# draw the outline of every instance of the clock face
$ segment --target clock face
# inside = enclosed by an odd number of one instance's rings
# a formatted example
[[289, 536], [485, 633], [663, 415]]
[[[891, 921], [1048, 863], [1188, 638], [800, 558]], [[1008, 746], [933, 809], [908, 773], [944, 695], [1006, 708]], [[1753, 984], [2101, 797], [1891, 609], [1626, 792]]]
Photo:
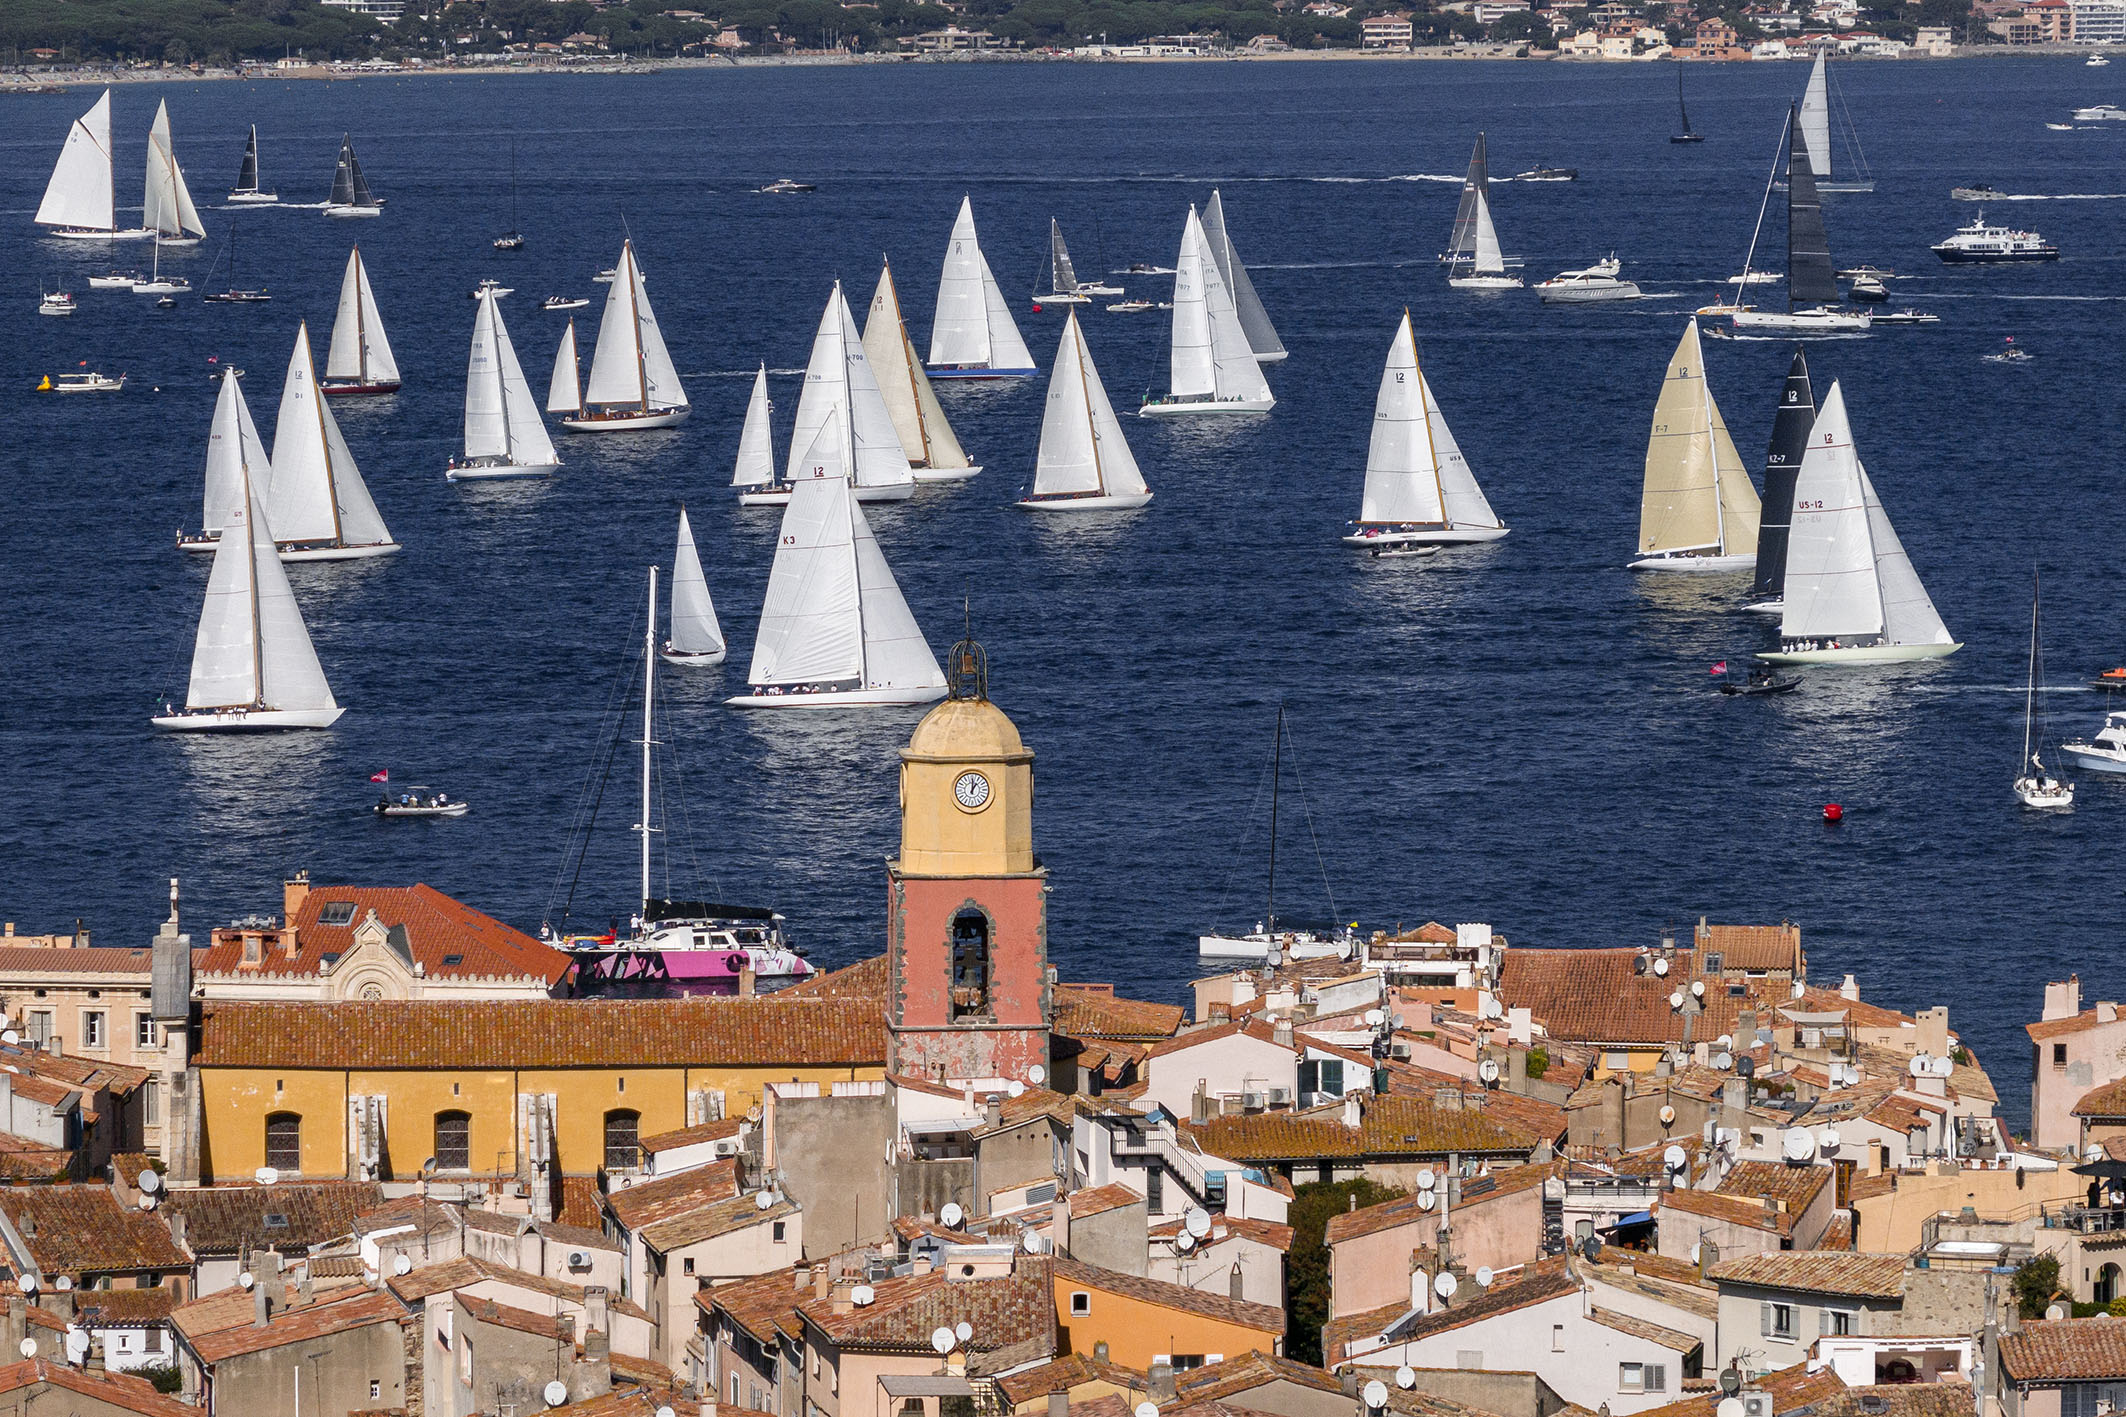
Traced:
[[970, 812], [979, 811], [987, 805], [991, 795], [991, 787], [988, 779], [981, 773], [969, 770], [959, 775], [954, 784], [954, 796], [960, 807]]

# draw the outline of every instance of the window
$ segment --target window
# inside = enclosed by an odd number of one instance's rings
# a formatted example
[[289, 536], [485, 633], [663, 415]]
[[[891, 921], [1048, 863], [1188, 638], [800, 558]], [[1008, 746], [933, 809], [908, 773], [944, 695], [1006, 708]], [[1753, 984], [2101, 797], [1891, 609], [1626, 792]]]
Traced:
[[772, 1225], [772, 1241], [778, 1244], [785, 1243], [786, 1237], [786, 1222], [776, 1220]]
[[1073, 1291], [1070, 1298], [1070, 1315], [1081, 1317], [1090, 1315], [1090, 1293], [1085, 1291]]
[[987, 1015], [989, 1008], [990, 966], [990, 924], [987, 916], [977, 909], [967, 909], [957, 914], [952, 924], [952, 964], [951, 1015], [954, 1019]]
[[48, 1010], [35, 1010], [29, 1014], [29, 1033], [32, 1043], [39, 1046], [48, 1046], [52, 1037], [52, 1013]]
[[301, 1119], [298, 1114], [279, 1112], [268, 1115], [265, 1126], [265, 1143], [266, 1165], [282, 1172], [299, 1174], [301, 1170]]
[[1551, 1331], [1551, 1352], [1565, 1352], [1565, 1326], [1561, 1324], [1553, 1324]]
[[696, 1262], [694, 1258], [689, 1257], [683, 1259], [683, 1274], [687, 1276], [693, 1276], [696, 1272]]
[[1618, 1388], [1621, 1393], [1629, 1394], [1666, 1392], [1665, 1364], [1620, 1363]]
[[633, 1110], [617, 1109], [606, 1113], [604, 1121], [604, 1166], [609, 1171], [634, 1169], [639, 1165], [640, 1157], [638, 1138], [639, 1114]]
[[1629, 1056], [1627, 1052], [1614, 1050], [1603, 1053], [1602, 1067], [1607, 1071], [1619, 1072], [1627, 1070], [1629, 1066]]
[[1155, 1162], [1146, 1169], [1146, 1200], [1149, 1213], [1158, 1216], [1163, 1210], [1163, 1168]]
[[1857, 1314], [1853, 1311], [1827, 1309], [1820, 1311], [1820, 1333], [1827, 1336], [1851, 1336], [1857, 1332]]
[[456, 953], [443, 955], [442, 964], [446, 967], [454, 967], [462, 965], [464, 961], [464, 955]]
[[1205, 1354], [1172, 1354], [1170, 1359], [1172, 1371], [1179, 1372], [1202, 1368], [1205, 1364]]
[[1764, 1302], [1761, 1306], [1762, 1336], [1790, 1340], [1795, 1337], [1794, 1314], [1793, 1305], [1784, 1303]]
[[470, 1387], [473, 1381], [474, 1365], [473, 1345], [470, 1336], [463, 1337], [459, 1353], [459, 1380], [462, 1385]]
[[434, 1126], [434, 1155], [437, 1169], [447, 1171], [461, 1171], [470, 1169], [470, 1118], [468, 1113], [461, 1111], [446, 1111], [436, 1115]]
[[369, 1397], [376, 1400], [382, 1396], [382, 1386], [380, 1380], [372, 1379], [369, 1383]]
[[158, 1030], [153, 1015], [148, 1013], [135, 1013], [135, 1027], [136, 1047], [150, 1049], [160, 1047]]
[[317, 918], [318, 924], [322, 926], [345, 926], [352, 922], [355, 910], [355, 903], [351, 901], [337, 900], [323, 902], [320, 906]]
[[2054, 1043], [2052, 1049], [2052, 1062], [2054, 1066], [2066, 1066], [2068, 1061], [2068, 1046], [2063, 1043]]
[[146, 1125], [157, 1125], [161, 1124], [160, 1079], [152, 1077], [145, 1080], [143, 1088], [143, 1120]]

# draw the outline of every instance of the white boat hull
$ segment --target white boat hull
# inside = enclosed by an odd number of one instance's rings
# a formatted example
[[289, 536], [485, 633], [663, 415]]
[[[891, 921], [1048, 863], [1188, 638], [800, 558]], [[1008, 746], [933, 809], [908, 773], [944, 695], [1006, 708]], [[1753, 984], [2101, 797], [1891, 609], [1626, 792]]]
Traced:
[[882, 486], [858, 487], [854, 489], [855, 500], [862, 504], [873, 504], [905, 501], [913, 497], [915, 485], [912, 481], [904, 483], [895, 483]]
[[1605, 285], [1585, 284], [1571, 284], [1553, 287], [1546, 282], [1536, 287], [1542, 302], [1548, 304], [1602, 303], [1643, 299], [1645, 294], [1635, 283], [1619, 281]]
[[324, 214], [329, 218], [343, 219], [354, 218], [370, 218], [382, 216], [381, 206], [341, 205], [327, 205], [324, 209]]
[[2074, 767], [2101, 773], [2126, 775], [2126, 756], [2113, 756], [2100, 749], [2067, 743], [2060, 746], [2062, 754]]
[[1783, 616], [1784, 606], [1783, 599], [1775, 598], [1748, 604], [1743, 607], [1746, 613], [1750, 613], [1775, 616]]
[[404, 548], [398, 542], [363, 545], [306, 547], [284, 546], [277, 547], [278, 559], [285, 563], [359, 560], [398, 553]]
[[158, 234], [154, 229], [113, 230], [109, 231], [94, 229], [66, 228], [55, 228], [47, 234], [62, 239], [77, 241], [95, 241], [102, 242], [151, 240]]
[[156, 729], [171, 732], [257, 732], [293, 729], [328, 728], [345, 712], [343, 707], [329, 709], [309, 710], [236, 709], [227, 710], [189, 711], [154, 717], [150, 721]]
[[660, 648], [659, 656], [664, 662], [683, 667], [712, 667], [724, 663], [727, 657], [727, 650], [691, 652], [675, 650], [668, 644]]
[[378, 816], [389, 818], [427, 818], [460, 817], [468, 814], [470, 803], [453, 802], [439, 807], [390, 805], [380, 805], [376, 810]]
[[1785, 313], [1737, 309], [1730, 317], [1735, 329], [1756, 329], [1806, 333], [1833, 333], [1866, 332], [1872, 323], [1872, 315], [1867, 312], [1848, 312], [1825, 310], [1814, 310]]
[[2036, 809], [2054, 809], [2071, 808], [2074, 800], [2073, 785], [2047, 781], [2039, 781], [2028, 778], [2017, 778], [2013, 789], [2017, 797], [2025, 806]]
[[1385, 529], [1348, 533], [1341, 538], [1343, 544], [1357, 548], [1374, 549], [1406, 545], [1448, 545], [1488, 543], [1502, 539], [1510, 530], [1505, 527], [1450, 527], [1392, 530]]
[[226, 203], [237, 205], [252, 205], [275, 204], [280, 200], [277, 193], [271, 193], [252, 191], [231, 191], [226, 198]]
[[941, 686], [897, 689], [881, 688], [811, 693], [770, 694], [757, 692], [733, 697], [725, 701], [727, 706], [744, 709], [788, 709], [793, 710], [909, 706], [931, 703], [945, 697], [946, 689]]
[[1014, 504], [1022, 510], [1048, 512], [1098, 512], [1136, 509], [1148, 504], [1154, 495], [1149, 491], [1139, 494], [1104, 494], [1088, 496], [1057, 495], [1051, 496], [1027, 496]]
[[1034, 368], [941, 367], [935, 366], [926, 366], [926, 373], [931, 380], [950, 379], [981, 379], [1027, 377], [1037, 375], [1039, 371]]
[[559, 467], [559, 463], [530, 465], [501, 464], [485, 466], [451, 467], [446, 470], [446, 480], [454, 482], [471, 481], [518, 480], [550, 477]]
[[913, 467], [910, 471], [916, 483], [946, 483], [970, 480], [983, 470], [978, 464], [964, 467], [949, 468]]
[[690, 417], [691, 407], [604, 415], [577, 415], [561, 420], [561, 426], [568, 431], [579, 433], [600, 433], [644, 430], [675, 426]]
[[1482, 291], [1518, 289], [1524, 288], [1524, 282], [1520, 277], [1504, 276], [1459, 276], [1449, 278], [1450, 289]]
[[1755, 552], [1743, 554], [1711, 555], [1656, 555], [1644, 557], [1629, 563], [1628, 568], [1635, 571], [1713, 574], [1753, 570], [1755, 565]]
[[746, 507], [784, 506], [788, 503], [792, 494], [789, 488], [740, 491], [738, 498], [739, 506]]
[[1911, 662], [1946, 657], [1964, 647], [1960, 641], [1944, 644], [1892, 645], [1801, 651], [1763, 652], [1756, 657], [1766, 663], [1840, 665]]
[[1167, 417], [1267, 413], [1277, 403], [1274, 397], [1259, 399], [1218, 399], [1207, 397], [1199, 399], [1155, 401], [1142, 405], [1138, 411], [1140, 417]]

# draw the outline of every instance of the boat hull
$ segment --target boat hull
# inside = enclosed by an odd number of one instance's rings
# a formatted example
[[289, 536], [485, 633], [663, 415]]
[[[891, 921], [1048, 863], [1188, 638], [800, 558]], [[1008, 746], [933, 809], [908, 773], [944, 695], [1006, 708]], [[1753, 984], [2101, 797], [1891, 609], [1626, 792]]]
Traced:
[[1037, 375], [1039, 371], [1033, 368], [942, 367], [926, 365], [926, 373], [931, 380], [950, 379], [982, 379], [1028, 377]]
[[2126, 757], [2114, 757], [2099, 750], [2082, 748], [2070, 743], [2061, 745], [2061, 752], [2064, 758], [2075, 767], [2104, 774], [2126, 775]]
[[344, 219], [381, 217], [382, 213], [381, 206], [343, 205], [329, 205], [324, 208], [324, 215], [329, 218]]
[[1218, 399], [1205, 397], [1201, 399], [1155, 401], [1142, 405], [1138, 411], [1139, 417], [1169, 417], [1266, 413], [1274, 407], [1276, 402], [1274, 397], [1256, 400], [1242, 399]]
[[690, 652], [677, 650], [666, 644], [660, 648], [659, 656], [664, 662], [683, 667], [711, 667], [723, 664], [727, 657], [727, 650], [719, 649], [714, 651]]
[[949, 483], [969, 480], [981, 472], [983, 468], [977, 464], [963, 467], [947, 468], [920, 467], [911, 469], [913, 480], [918, 483]]
[[2046, 262], [2060, 259], [2059, 250], [2051, 248], [2033, 251], [1991, 252], [1973, 252], [1937, 247], [1931, 248], [1944, 264], [2012, 264]]
[[562, 420], [560, 425], [571, 433], [602, 433], [647, 430], [675, 426], [690, 417], [691, 407], [682, 407], [610, 414], [579, 414]]
[[1800, 334], [1865, 332], [1872, 324], [1872, 315], [1867, 312], [1807, 311], [1784, 313], [1739, 309], [1729, 316], [1736, 329], [1766, 329]]
[[1404, 530], [1374, 530], [1349, 532], [1340, 539], [1344, 545], [1365, 549], [1372, 549], [1410, 545], [1449, 545], [1486, 543], [1503, 539], [1510, 530], [1505, 527], [1474, 527], [1445, 526], [1434, 528], [1416, 528]]
[[1045, 512], [1096, 512], [1138, 509], [1152, 501], [1153, 494], [1148, 491], [1140, 494], [1119, 494], [1026, 496], [1014, 504], [1022, 510]]
[[453, 482], [480, 481], [523, 480], [550, 477], [560, 466], [559, 462], [551, 464], [526, 465], [504, 464], [481, 466], [451, 466], [445, 471], [446, 480]]
[[277, 547], [278, 559], [285, 563], [359, 560], [399, 553], [403, 549], [400, 543], [389, 542], [379, 544], [328, 546], [301, 546], [285, 545]]
[[1873, 193], [1877, 184], [1871, 179], [1847, 181], [1824, 180], [1816, 182], [1818, 193]]
[[2013, 788], [2015, 795], [2025, 806], [2035, 809], [2060, 809], [2073, 807], [2074, 790], [2071, 784], [2022, 778], [2017, 778]]
[[1776, 616], [1783, 616], [1784, 603], [1782, 598], [1772, 598], [1747, 604], [1743, 608], [1746, 613]]
[[1645, 572], [1716, 574], [1753, 570], [1755, 565], [1755, 552], [1743, 554], [1709, 555], [1658, 555], [1643, 557], [1628, 564], [1628, 569]]
[[332, 726], [345, 712], [343, 707], [317, 710], [255, 710], [189, 711], [153, 717], [150, 723], [157, 729], [168, 732], [261, 732], [297, 729], [320, 729]]
[[247, 205], [277, 204], [279, 200], [277, 193], [272, 193], [253, 191], [231, 191], [225, 198], [226, 204]]
[[109, 230], [72, 228], [53, 228], [47, 234], [56, 238], [75, 241], [92, 241], [103, 242], [152, 240], [158, 233], [152, 229]]
[[739, 506], [746, 507], [782, 506], [788, 503], [792, 494], [789, 488], [739, 492], [738, 498]]
[[883, 688], [835, 691], [809, 694], [777, 694], [749, 693], [724, 700], [727, 706], [744, 709], [772, 709], [793, 710], [912, 706], [935, 702], [945, 696], [946, 688], [940, 687]]
[[319, 381], [319, 388], [326, 397], [379, 396], [398, 392], [402, 386], [399, 381], [381, 382], [340, 381], [335, 382], [328, 379]]
[[1961, 641], [1946, 644], [1894, 645], [1800, 651], [1761, 652], [1757, 658], [1767, 663], [1841, 665], [1895, 663], [1943, 658], [1963, 648]]
[[873, 504], [905, 501], [913, 497], [915, 485], [912, 480], [904, 483], [894, 483], [881, 486], [859, 486], [853, 490], [856, 501], [862, 504]]
[[1486, 291], [1518, 289], [1525, 288], [1522, 278], [1507, 276], [1467, 276], [1449, 278], [1449, 286], [1455, 290]]
[[465, 816], [469, 811], [470, 803], [455, 802], [439, 807], [404, 806], [379, 804], [375, 809], [377, 816], [388, 818], [444, 818]]

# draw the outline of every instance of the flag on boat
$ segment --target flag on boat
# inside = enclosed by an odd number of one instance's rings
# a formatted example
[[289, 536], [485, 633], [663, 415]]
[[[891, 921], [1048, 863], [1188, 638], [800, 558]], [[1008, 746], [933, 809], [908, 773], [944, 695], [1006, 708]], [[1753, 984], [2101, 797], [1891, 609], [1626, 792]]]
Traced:
[[381, 770], [370, 775], [369, 781], [373, 783], [383, 783], [388, 782], [389, 775], [388, 770]]
[[1711, 665], [1710, 674], [1716, 676], [1723, 675], [1728, 671], [1727, 661], [1723, 660]]

